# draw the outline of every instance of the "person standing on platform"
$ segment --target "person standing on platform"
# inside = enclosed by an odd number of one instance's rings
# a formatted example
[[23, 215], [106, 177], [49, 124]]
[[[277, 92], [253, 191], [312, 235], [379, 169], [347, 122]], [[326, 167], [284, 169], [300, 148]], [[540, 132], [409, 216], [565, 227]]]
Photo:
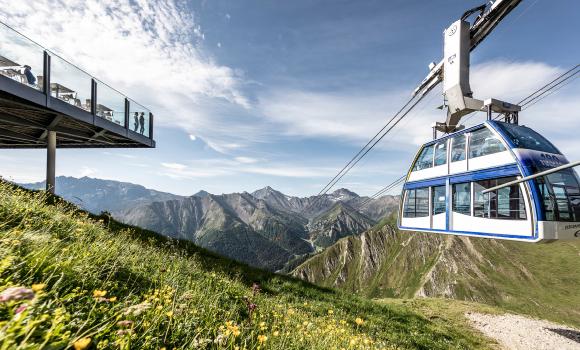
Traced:
[[145, 124], [144, 126], [145, 121], [144, 112], [141, 112], [140, 119], [139, 117], [140, 129], [140, 133], [143, 134], [144, 134], [145, 128]]
[[137, 132], [139, 125], [139, 114], [140, 113], [136, 112], [134, 114], [134, 131]]

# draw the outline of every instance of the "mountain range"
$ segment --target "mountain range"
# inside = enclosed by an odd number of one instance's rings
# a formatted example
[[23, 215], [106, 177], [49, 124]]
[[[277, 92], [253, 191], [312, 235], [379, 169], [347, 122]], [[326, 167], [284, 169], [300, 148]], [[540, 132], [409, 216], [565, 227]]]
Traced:
[[[189, 240], [207, 249], [250, 265], [274, 271], [283, 269], [288, 270], [318, 251], [331, 245], [341, 238], [361, 233], [373, 227], [379, 220], [397, 209], [398, 196], [384, 196], [376, 199], [360, 196], [346, 189], [339, 189], [331, 193], [318, 196], [300, 197], [286, 195], [268, 186], [251, 193], [246, 192], [216, 195], [201, 191], [192, 196], [180, 196], [148, 189], [142, 186], [123, 182], [88, 178], [57, 177], [56, 190], [58, 195], [94, 213], [108, 212], [119, 221], [155, 231], [169, 237]], [[28, 189], [44, 189], [44, 182], [23, 184]]]

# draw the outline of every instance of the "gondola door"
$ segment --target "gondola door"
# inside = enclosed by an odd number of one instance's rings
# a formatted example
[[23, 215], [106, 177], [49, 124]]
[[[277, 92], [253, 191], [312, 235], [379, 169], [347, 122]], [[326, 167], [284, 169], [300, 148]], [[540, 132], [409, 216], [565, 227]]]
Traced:
[[431, 187], [431, 206], [432, 210], [431, 225], [431, 229], [438, 230], [446, 230], [446, 199], [447, 193], [445, 184], [442, 185]]

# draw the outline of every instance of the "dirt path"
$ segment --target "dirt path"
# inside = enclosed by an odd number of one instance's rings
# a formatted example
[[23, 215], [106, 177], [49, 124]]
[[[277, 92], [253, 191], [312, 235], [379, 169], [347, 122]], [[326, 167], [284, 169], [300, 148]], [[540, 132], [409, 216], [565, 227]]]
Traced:
[[507, 349], [524, 350], [550, 350], [554, 349], [565, 350], [580, 349], [580, 331], [572, 328], [567, 327], [546, 321], [534, 319], [512, 314], [494, 315], [475, 313], [467, 313], [466, 316], [471, 322], [474, 327], [489, 337], [497, 340], [501, 345]]

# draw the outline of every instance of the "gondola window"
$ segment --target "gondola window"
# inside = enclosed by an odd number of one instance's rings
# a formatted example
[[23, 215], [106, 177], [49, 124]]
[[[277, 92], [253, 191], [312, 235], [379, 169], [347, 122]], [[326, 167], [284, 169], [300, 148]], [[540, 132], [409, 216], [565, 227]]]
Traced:
[[453, 196], [452, 207], [454, 212], [466, 215], [471, 215], [471, 183], [460, 183], [458, 184], [454, 184], [452, 188]]
[[425, 169], [430, 168], [433, 166], [433, 161], [434, 145], [430, 145], [425, 147], [418, 158], [413, 170], [421, 170]]
[[487, 180], [474, 182], [475, 201], [474, 202], [474, 216], [479, 217], [493, 219], [527, 220], [523, 195], [518, 184], [506, 187], [484, 194], [481, 191], [515, 180], [515, 177], [506, 177], [506, 178]]
[[438, 187], [433, 187], [432, 195], [433, 199], [433, 215], [441, 214], [446, 212], [446, 186], [436, 186]]
[[436, 144], [435, 151], [434, 165], [437, 166], [443, 165], [447, 163], [447, 142], [445, 141], [441, 143]]
[[408, 218], [425, 217], [429, 216], [429, 188], [420, 188], [414, 189], [407, 190], [405, 201], [404, 205], [403, 216]]
[[492, 131], [487, 128], [483, 128], [472, 132], [470, 140], [470, 150], [469, 152], [470, 158], [474, 158], [488, 155], [500, 152], [506, 151], [505, 147], [498, 138], [494, 135]]
[[466, 137], [464, 133], [453, 138], [451, 150], [451, 162], [462, 161], [466, 159]]

